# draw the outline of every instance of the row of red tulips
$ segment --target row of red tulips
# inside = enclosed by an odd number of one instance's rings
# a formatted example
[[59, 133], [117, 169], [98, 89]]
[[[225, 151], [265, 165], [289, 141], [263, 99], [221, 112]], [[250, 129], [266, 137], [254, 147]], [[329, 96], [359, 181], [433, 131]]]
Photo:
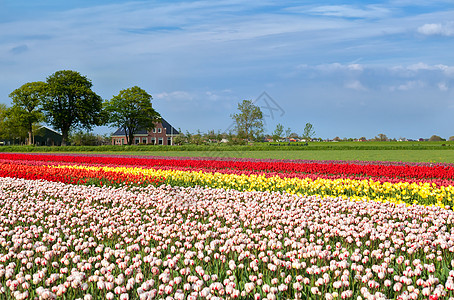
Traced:
[[165, 180], [165, 178], [154, 178], [137, 175], [100, 170], [72, 169], [60, 169], [49, 166], [35, 166], [4, 163], [0, 163], [0, 177], [21, 178], [31, 180], [44, 180], [48, 181], [75, 184], [113, 185], [115, 186], [122, 185], [161, 185]]
[[391, 178], [404, 179], [418, 179], [427, 180], [431, 179], [444, 180], [451, 180], [454, 176], [454, 167], [450, 166], [431, 166], [389, 165], [364, 165], [352, 164], [299, 163], [277, 162], [261, 162], [253, 161], [249, 162], [189, 159], [179, 160], [137, 158], [131, 157], [117, 158], [119, 157], [96, 156], [56, 155], [45, 155], [0, 153], [0, 159], [26, 160], [74, 163], [81, 164], [123, 165], [151, 167], [189, 168], [196, 169], [227, 170], [267, 172], [282, 173], [297, 173], [325, 175], [338, 175], [369, 178], [384, 178], [387, 180]]
[[[253, 171], [244, 170], [226, 169], [203, 168], [201, 167], [197, 168], [185, 167], [175, 167], [159, 165], [153, 167], [154, 169], [171, 170], [191, 171], [198, 172], [208, 172], [212, 173], [214, 172], [226, 174], [244, 174], [249, 176], [253, 174], [258, 175], [263, 175], [266, 177], [272, 177], [276, 176], [282, 178], [301, 178], [299, 179], [309, 178], [314, 180], [319, 179], [327, 179], [332, 180], [345, 178], [344, 179], [366, 180], [371, 179], [371, 177], [336, 174], [318, 174], [296, 173], [269, 172]], [[434, 184], [437, 186], [447, 186], [454, 185], [454, 180], [433, 178], [435, 179], [423, 179], [387, 177], [380, 177], [372, 179], [382, 183], [386, 182], [393, 183], [405, 182], [412, 183], [427, 183]], [[0, 159], [0, 163], [9, 164], [13, 164], [33, 166], [39, 166], [43, 165], [43, 161], [35, 161], [37, 160], [30, 161], [22, 160]], [[51, 161], [53, 162], [46, 162], [47, 165], [75, 164], [74, 162], [58, 163], [60, 162]], [[93, 166], [98, 164], [84, 164]], [[119, 166], [117, 165], [111, 164], [107, 166]]]

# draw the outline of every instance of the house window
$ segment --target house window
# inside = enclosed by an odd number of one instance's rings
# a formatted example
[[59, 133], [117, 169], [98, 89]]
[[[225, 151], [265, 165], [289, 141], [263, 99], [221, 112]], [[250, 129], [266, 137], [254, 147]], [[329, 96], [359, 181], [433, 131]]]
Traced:
[[125, 144], [125, 140], [126, 139], [122, 138], [121, 143], [123, 146]]
[[167, 139], [167, 145], [172, 145], [172, 139], [173, 138], [169, 137]]
[[147, 138], [142, 138], [142, 143], [145, 144], [147, 143]]
[[158, 133], [161, 133], [162, 131], [162, 129], [160, 128], [158, 128]]
[[140, 138], [135, 138], [135, 144], [139, 144], [140, 142]]
[[163, 144], [163, 138], [159, 138], [158, 140], [158, 144], [161, 145]]
[[156, 144], [156, 140], [153, 136], [153, 138], [151, 138], [151, 144], [155, 145]]
[[156, 128], [153, 128], [153, 133], [156, 133]]

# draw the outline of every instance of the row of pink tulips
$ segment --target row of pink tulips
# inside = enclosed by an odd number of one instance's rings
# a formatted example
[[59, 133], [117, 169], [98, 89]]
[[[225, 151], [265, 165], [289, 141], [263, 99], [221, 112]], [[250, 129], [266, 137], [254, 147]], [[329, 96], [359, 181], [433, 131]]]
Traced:
[[45, 299], [60, 297], [68, 299], [334, 299], [449, 299], [454, 297], [454, 235], [453, 230], [454, 212], [435, 207], [409, 206], [313, 197], [301, 197], [279, 193], [226, 191], [222, 189], [169, 187], [102, 188], [9, 178], [0, 178], [0, 293], [0, 297], [20, 299], [34, 298]]

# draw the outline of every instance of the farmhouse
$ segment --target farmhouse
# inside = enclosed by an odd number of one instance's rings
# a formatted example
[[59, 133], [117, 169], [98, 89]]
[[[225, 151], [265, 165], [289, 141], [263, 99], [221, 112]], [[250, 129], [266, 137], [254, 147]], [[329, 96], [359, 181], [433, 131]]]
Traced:
[[[148, 131], [144, 129], [140, 130], [134, 135], [133, 144], [142, 144], [165, 145], [174, 145], [174, 139], [179, 133], [173, 126], [169, 124], [166, 120], [162, 118], [160, 122], [156, 122], [154, 130]], [[112, 145], [123, 145], [127, 144], [127, 141], [124, 129], [119, 128], [112, 136]]]

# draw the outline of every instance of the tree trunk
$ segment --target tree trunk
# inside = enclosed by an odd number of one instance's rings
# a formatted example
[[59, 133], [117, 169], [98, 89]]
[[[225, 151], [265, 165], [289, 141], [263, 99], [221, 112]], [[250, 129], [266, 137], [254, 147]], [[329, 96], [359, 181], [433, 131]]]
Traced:
[[32, 124], [28, 124], [28, 145], [30, 145], [34, 144], [33, 137], [33, 133]]
[[132, 145], [133, 143], [134, 134], [133, 130], [129, 129], [128, 130], [126, 134], [128, 135], [128, 145]]
[[32, 145], [33, 144], [32, 137], [33, 139], [32, 132], [30, 129], [28, 132], [28, 145]]
[[68, 130], [62, 130], [62, 141], [61, 146], [65, 146], [67, 145], [68, 135]]
[[133, 136], [130, 132], [128, 140], [128, 145], [132, 145], [133, 141]]

